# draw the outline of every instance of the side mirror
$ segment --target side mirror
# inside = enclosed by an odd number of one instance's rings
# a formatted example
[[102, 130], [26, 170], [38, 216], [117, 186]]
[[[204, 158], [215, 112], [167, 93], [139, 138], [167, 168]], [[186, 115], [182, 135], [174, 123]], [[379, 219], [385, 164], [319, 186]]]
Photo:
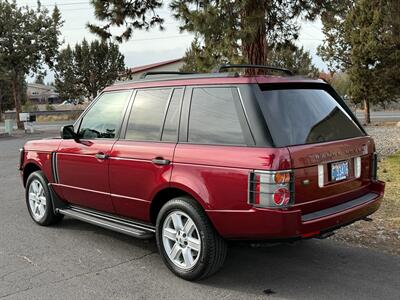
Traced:
[[75, 133], [73, 125], [68, 125], [61, 127], [61, 129], [60, 134], [62, 139], [73, 139], [78, 142], [79, 140], [77, 133]]

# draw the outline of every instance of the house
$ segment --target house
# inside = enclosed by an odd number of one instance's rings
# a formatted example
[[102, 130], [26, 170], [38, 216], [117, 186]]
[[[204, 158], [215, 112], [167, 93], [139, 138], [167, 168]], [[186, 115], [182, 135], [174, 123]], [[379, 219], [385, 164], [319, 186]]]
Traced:
[[180, 59], [174, 59], [146, 65], [135, 67], [130, 69], [132, 79], [135, 80], [140, 78], [143, 74], [147, 72], [160, 71], [179, 71], [179, 69], [183, 66], [184, 62], [183, 63], [183, 58], [178, 58]]
[[27, 96], [28, 100], [34, 104], [50, 104], [57, 103], [61, 102], [59, 95], [54, 86], [34, 83], [28, 83], [27, 86]]

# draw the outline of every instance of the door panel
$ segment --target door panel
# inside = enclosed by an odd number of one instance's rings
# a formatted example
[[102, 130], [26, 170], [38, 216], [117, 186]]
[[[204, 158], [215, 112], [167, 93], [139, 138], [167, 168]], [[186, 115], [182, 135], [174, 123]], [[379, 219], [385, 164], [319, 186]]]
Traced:
[[101, 153], [109, 155], [112, 147], [115, 142], [114, 140], [103, 140], [83, 141], [78, 143], [73, 140], [63, 140], [59, 148], [57, 155], [57, 161], [59, 180], [59, 184], [66, 201], [78, 205], [108, 212], [114, 212], [111, 199], [108, 178], [108, 173], [109, 159], [96, 159], [96, 154]]
[[58, 183], [62, 189], [65, 200], [78, 205], [107, 212], [114, 212], [110, 192], [108, 178], [108, 172], [109, 162], [108, 157], [115, 142], [119, 135], [121, 126], [132, 91], [127, 91], [103, 93], [84, 114], [81, 120], [77, 135], [80, 140], [79, 143], [71, 139], [63, 140], [60, 145], [57, 155], [57, 165], [59, 181]]
[[[114, 146], [110, 156], [110, 167], [109, 171], [111, 196], [117, 213], [127, 217], [148, 221], [149, 219], [149, 208], [150, 202], [158, 190], [168, 187], [173, 165], [172, 164], [175, 143], [145, 142], [123, 141], [118, 141]], [[152, 160], [156, 158], [170, 161], [170, 164], [156, 164]]]

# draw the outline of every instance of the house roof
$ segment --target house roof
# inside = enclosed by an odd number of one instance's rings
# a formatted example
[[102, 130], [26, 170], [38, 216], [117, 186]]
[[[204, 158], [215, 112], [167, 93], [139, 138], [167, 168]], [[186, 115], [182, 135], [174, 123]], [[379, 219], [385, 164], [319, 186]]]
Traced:
[[54, 86], [42, 84], [32, 83], [28, 83], [27, 86], [28, 88], [32, 88], [41, 89], [49, 91], [54, 90], [55, 88]]
[[133, 74], [136, 73], [147, 71], [151, 69], [167, 65], [182, 61], [183, 59], [184, 58], [179, 58], [177, 59], [169, 60], [151, 64], [135, 67], [130, 69], [130, 70]]

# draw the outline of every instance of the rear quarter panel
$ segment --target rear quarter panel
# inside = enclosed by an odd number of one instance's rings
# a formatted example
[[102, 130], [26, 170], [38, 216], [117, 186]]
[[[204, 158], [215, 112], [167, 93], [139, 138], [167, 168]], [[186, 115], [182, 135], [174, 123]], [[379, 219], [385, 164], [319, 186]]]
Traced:
[[171, 186], [185, 190], [196, 198], [206, 210], [230, 210], [251, 209], [247, 203], [248, 183], [248, 176], [250, 171], [256, 169], [261, 170], [282, 169], [286, 169], [290, 168], [290, 160], [289, 153], [286, 148], [277, 148], [273, 149], [250, 147], [228, 146], [195, 145], [189, 144], [178, 144], [175, 151], [173, 170], [171, 180]]

